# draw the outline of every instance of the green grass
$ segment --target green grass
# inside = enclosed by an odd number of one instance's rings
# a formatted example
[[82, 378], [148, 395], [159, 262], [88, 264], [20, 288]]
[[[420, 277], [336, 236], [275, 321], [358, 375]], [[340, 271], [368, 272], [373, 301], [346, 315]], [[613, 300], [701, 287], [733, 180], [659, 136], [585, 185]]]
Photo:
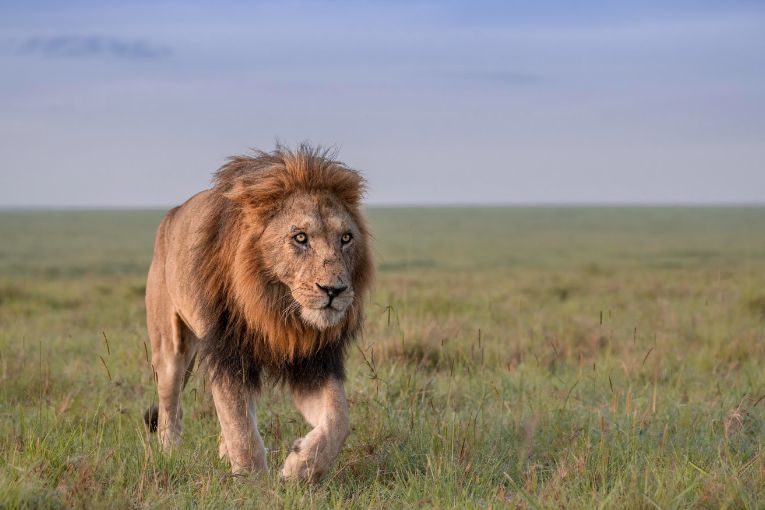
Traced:
[[196, 373], [184, 395], [184, 448], [165, 456], [142, 425], [141, 412], [156, 399], [147, 357], [143, 295], [154, 230], [163, 213], [156, 211], [6, 211], [0, 213], [0, 508], [10, 507], [256, 507], [415, 508], [424, 507], [491, 508], [765, 508], [765, 309], [765, 208], [453, 208], [370, 210], [379, 268], [376, 290], [368, 307], [364, 337], [350, 353], [347, 389], [351, 405], [352, 433], [334, 471], [316, 487], [277, 481], [276, 473], [293, 440], [309, 430], [280, 389], [264, 391], [257, 414], [269, 455], [270, 475], [235, 480], [216, 455], [218, 424], [203, 375]]

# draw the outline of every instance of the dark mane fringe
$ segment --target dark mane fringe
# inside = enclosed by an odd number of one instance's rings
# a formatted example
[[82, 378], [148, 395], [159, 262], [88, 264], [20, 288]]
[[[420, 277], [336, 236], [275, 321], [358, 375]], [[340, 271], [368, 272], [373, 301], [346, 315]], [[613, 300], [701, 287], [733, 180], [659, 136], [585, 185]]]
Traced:
[[331, 375], [341, 380], [345, 379], [344, 359], [347, 346], [356, 336], [356, 332], [343, 331], [336, 340], [324, 346], [306, 357], [297, 357], [291, 360], [269, 355], [268, 344], [259, 332], [250, 330], [245, 321], [230, 309], [224, 308], [214, 327], [205, 338], [201, 354], [202, 363], [211, 378], [224, 377], [228, 382], [258, 390], [264, 377], [272, 384], [288, 383], [293, 387], [310, 389], [318, 385]]
[[[358, 173], [333, 159], [334, 153], [302, 144], [294, 153], [280, 146], [272, 153], [257, 152], [254, 157], [234, 157], [216, 173], [211, 198], [212, 204], [193, 254], [197, 271], [193, 278], [193, 287], [198, 290], [210, 328], [202, 343], [202, 362], [212, 378], [223, 377], [232, 383], [258, 389], [263, 375], [275, 383], [286, 382], [293, 386], [312, 387], [332, 375], [344, 379], [344, 359], [347, 346], [360, 332], [363, 300], [371, 284], [372, 266], [367, 244], [368, 230], [358, 207], [364, 192], [364, 181]], [[259, 238], [265, 224], [284, 198], [295, 191], [328, 191], [340, 197], [361, 230], [365, 243], [361, 260], [352, 277], [357, 296], [343, 324], [321, 332], [305, 325], [295, 311], [282, 315], [285, 304], [292, 299], [289, 289], [268, 272], [258, 243], [254, 242], [246, 262], [236, 261], [237, 250], [241, 242]], [[258, 289], [255, 294], [257, 318], [245, 313], [237, 285]]]

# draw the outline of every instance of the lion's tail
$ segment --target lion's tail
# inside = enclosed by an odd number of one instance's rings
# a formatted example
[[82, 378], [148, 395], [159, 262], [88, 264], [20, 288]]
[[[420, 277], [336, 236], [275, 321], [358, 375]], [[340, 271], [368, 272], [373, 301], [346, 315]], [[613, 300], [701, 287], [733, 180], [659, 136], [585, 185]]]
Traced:
[[151, 433], [155, 433], [157, 431], [158, 421], [158, 405], [153, 405], [145, 411], [143, 417], [146, 425]]

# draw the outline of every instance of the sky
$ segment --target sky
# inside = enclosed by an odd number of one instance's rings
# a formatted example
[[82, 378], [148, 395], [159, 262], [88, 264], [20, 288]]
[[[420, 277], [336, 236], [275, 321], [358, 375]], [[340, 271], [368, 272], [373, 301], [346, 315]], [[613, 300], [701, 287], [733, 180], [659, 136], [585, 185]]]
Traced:
[[302, 2], [27, 1], [0, 2], [0, 207], [168, 207], [209, 186], [211, 175], [229, 156], [304, 141], [335, 147], [341, 160], [364, 173], [369, 183], [368, 204], [765, 203], [765, 3], [750, 1], [587, 1], [321, 0]]

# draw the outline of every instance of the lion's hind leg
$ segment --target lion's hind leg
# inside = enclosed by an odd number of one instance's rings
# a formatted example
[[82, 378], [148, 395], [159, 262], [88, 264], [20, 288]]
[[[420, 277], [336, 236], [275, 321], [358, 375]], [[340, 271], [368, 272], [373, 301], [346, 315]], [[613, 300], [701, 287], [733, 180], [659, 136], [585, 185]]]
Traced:
[[156, 411], [152, 408], [148, 410], [144, 417], [150, 430], [154, 429], [158, 432], [161, 445], [166, 449], [170, 449], [174, 445], [179, 443], [182, 427], [182, 419], [181, 394], [192, 372], [198, 346], [198, 340], [185, 325], [177, 314], [173, 313], [169, 328], [163, 328], [153, 333], [160, 336], [161, 340], [157, 341], [153, 338], [152, 366], [156, 374], [156, 381], [159, 400]]
[[[159, 408], [157, 405], [153, 405], [145, 410], [143, 418], [145, 424], [151, 433], [157, 433], [159, 417]], [[196, 355], [194, 355], [189, 365], [187, 366], [183, 384], [181, 391], [185, 388], [191, 375], [193, 374], [194, 364], [195, 366]], [[179, 414], [182, 418], [182, 406], [179, 410]]]

